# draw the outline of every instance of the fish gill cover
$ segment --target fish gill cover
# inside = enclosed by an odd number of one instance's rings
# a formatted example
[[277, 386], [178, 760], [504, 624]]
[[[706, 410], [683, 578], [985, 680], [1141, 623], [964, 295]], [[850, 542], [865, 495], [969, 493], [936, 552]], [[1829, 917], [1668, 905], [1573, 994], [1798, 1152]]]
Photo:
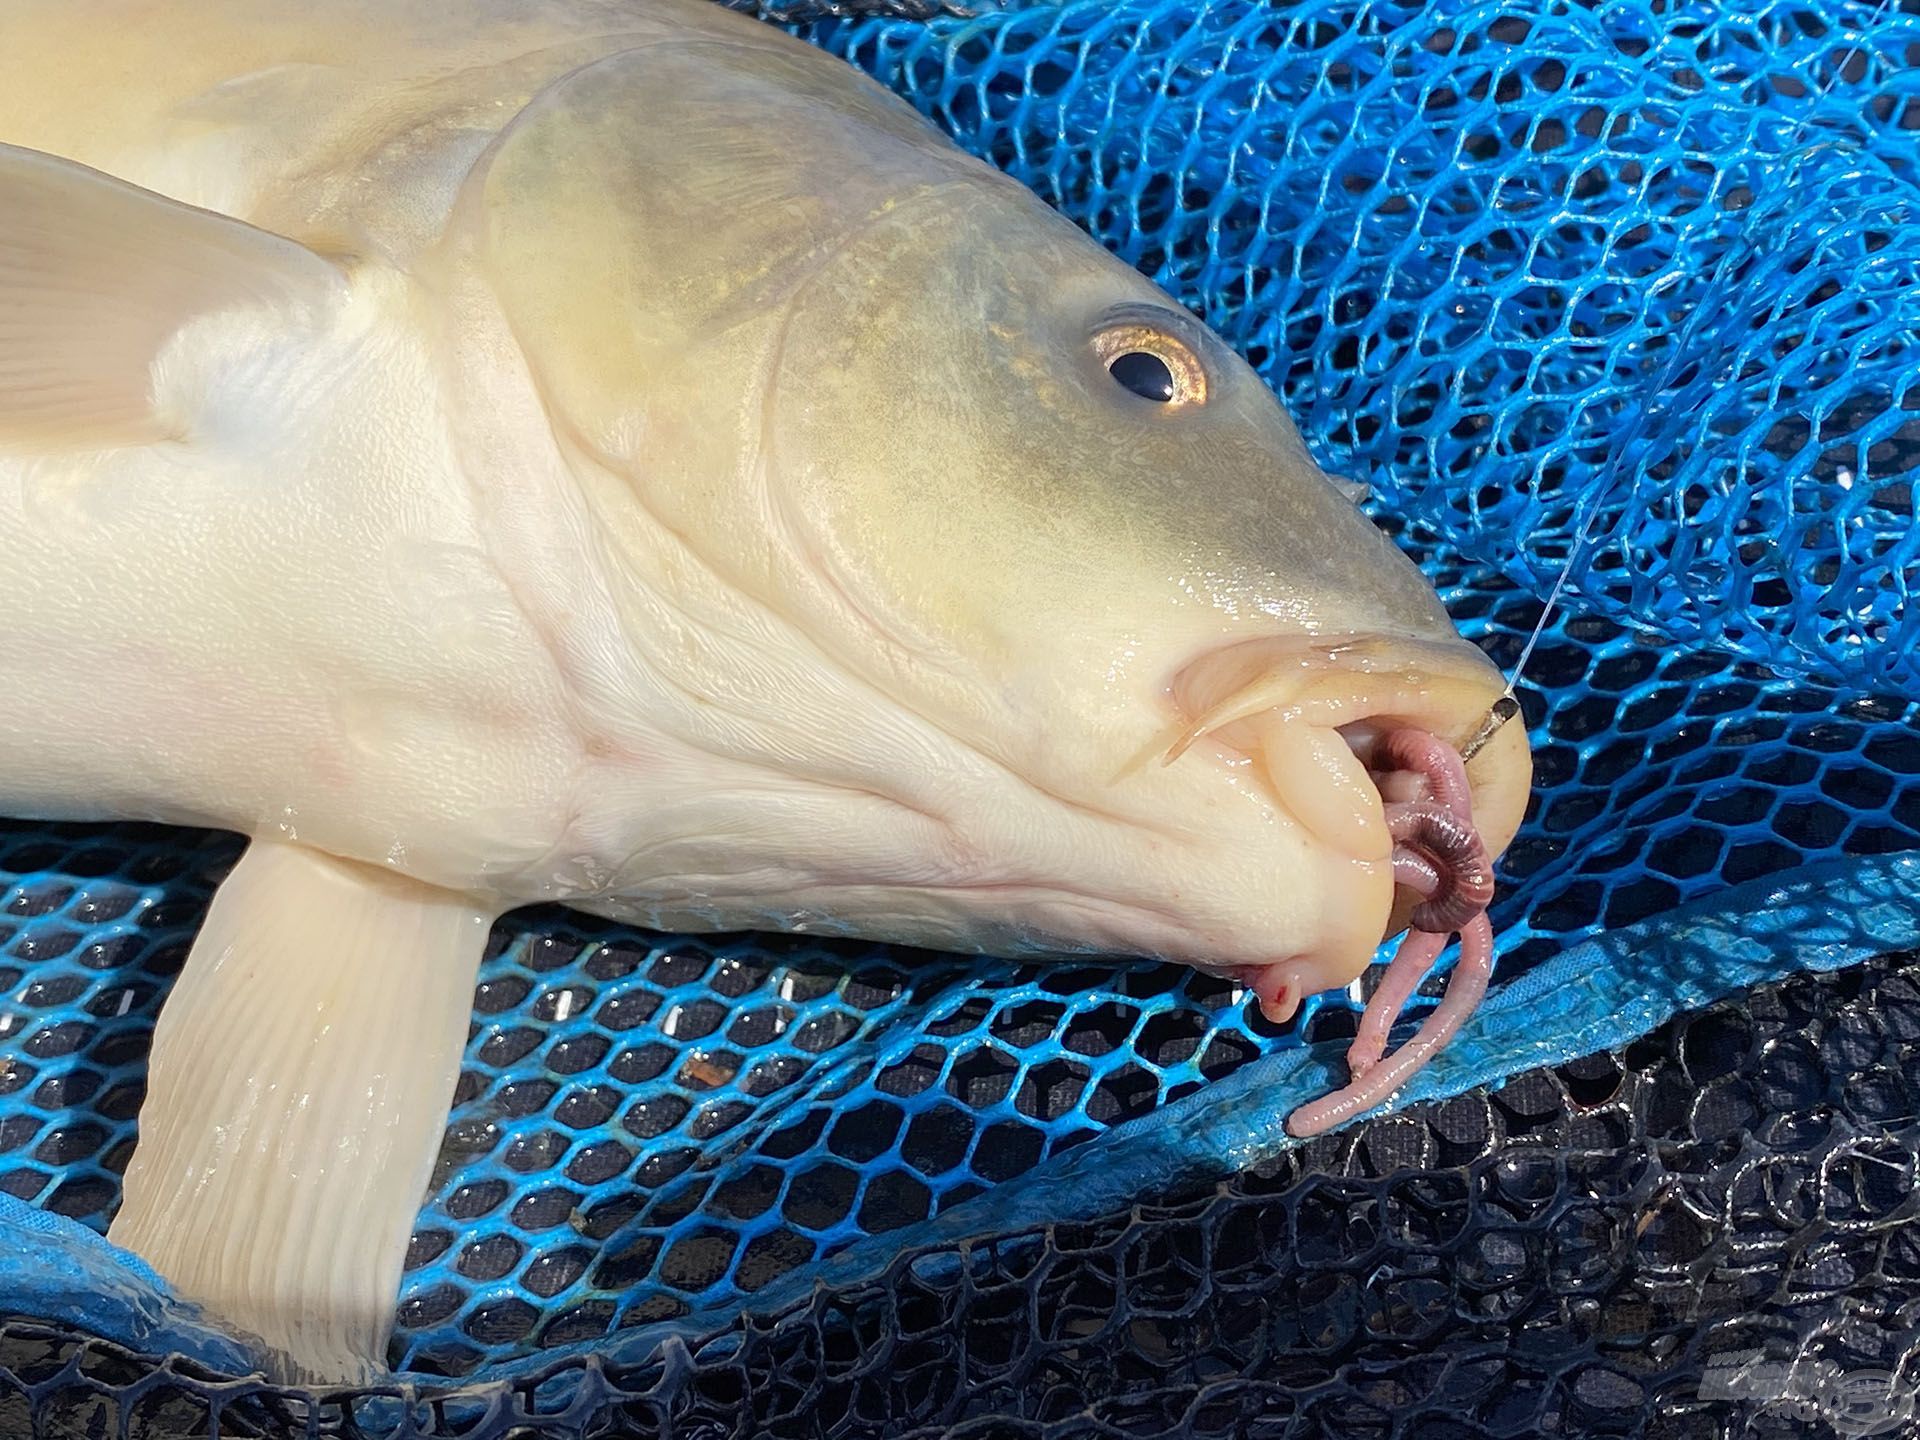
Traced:
[[152, 1022], [237, 841], [134, 827], [0, 825], [0, 1314], [0, 1433], [568, 1436], [632, 1427], [665, 1435], [1883, 1435], [1920, 1433], [1920, 960], [1920, 762], [1920, 0], [1764, 4], [1082, 0], [962, 14], [935, 4], [762, 7], [900, 92], [968, 147], [1024, 181], [1209, 321], [1280, 391], [1323, 465], [1372, 485], [1374, 510], [1422, 560], [1466, 634], [1511, 668], [1572, 553], [1564, 597], [1519, 687], [1538, 765], [1534, 808], [1501, 869], [1499, 975], [1478, 1019], [1393, 1114], [1298, 1148], [1280, 1132], [1286, 1110], [1336, 1077], [1359, 997], [1327, 1000], [1276, 1032], [1216, 981], [1175, 967], [965, 961], [799, 937], [683, 938], [522, 912], [495, 932], [451, 1124], [409, 1257], [387, 1388], [319, 1400], [246, 1380], [243, 1356], [101, 1241], [132, 1143]]

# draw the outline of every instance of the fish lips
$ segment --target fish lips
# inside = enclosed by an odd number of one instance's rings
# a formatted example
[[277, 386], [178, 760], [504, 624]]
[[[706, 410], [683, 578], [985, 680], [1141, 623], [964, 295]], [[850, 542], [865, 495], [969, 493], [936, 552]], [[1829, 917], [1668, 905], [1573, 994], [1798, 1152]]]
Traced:
[[[1372, 635], [1264, 637], [1210, 651], [1179, 669], [1167, 691], [1180, 720], [1161, 757], [1167, 764], [1198, 747], [1225, 759], [1253, 765], [1273, 803], [1324, 848], [1357, 862], [1385, 862], [1393, 852], [1384, 817], [1385, 801], [1370, 763], [1378, 738], [1402, 726], [1425, 730], [1458, 750], [1475, 738], [1492, 705], [1507, 692], [1504, 677], [1478, 649], [1464, 640]], [[1525, 724], [1514, 719], [1493, 730], [1466, 763], [1473, 819], [1490, 857], [1500, 856], [1517, 832], [1531, 795], [1531, 756]], [[1382, 938], [1402, 931], [1419, 897], [1397, 886], [1391, 912], [1382, 918]]]

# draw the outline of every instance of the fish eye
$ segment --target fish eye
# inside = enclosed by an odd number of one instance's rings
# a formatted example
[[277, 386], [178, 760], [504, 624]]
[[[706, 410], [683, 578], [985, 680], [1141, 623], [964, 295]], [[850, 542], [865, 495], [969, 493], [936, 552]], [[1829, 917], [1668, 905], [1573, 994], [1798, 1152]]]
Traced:
[[1142, 399], [1171, 406], [1189, 406], [1203, 403], [1207, 393], [1206, 373], [1198, 357], [1182, 340], [1155, 326], [1139, 323], [1122, 323], [1100, 330], [1093, 339], [1095, 353], [1116, 384]]
[[1164, 403], [1171, 402], [1176, 392], [1176, 382], [1170, 367], [1158, 356], [1148, 351], [1129, 351], [1116, 356], [1108, 365], [1109, 372], [1122, 387], [1143, 398]]

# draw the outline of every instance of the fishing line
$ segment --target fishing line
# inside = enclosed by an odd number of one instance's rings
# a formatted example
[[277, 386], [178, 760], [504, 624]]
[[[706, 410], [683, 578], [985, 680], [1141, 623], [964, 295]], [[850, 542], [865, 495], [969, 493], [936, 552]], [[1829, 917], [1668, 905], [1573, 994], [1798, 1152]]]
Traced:
[[[1599, 494], [1594, 495], [1589, 515], [1576, 537], [1506, 682], [1506, 686], [1461, 750], [1462, 760], [1470, 760], [1503, 725], [1521, 712], [1516, 687], [1546, 630], [1576, 565], [1596, 536], [1595, 526], [1602, 512]], [[1895, 0], [1882, 0], [1856, 34], [1858, 40], [1847, 42], [1847, 49], [1836, 58], [1824, 85], [1811, 87], [1805, 113], [1786, 138], [1786, 148], [1796, 142], [1856, 57], [1863, 57], [1870, 68], [1873, 58], [1869, 43], [1874, 30], [1895, 8]]]

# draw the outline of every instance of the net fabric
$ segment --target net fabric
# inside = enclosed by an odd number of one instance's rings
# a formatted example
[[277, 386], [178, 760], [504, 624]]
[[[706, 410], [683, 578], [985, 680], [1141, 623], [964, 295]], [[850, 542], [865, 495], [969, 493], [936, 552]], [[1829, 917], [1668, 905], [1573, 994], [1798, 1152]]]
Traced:
[[1206, 318], [1279, 388], [1326, 464], [1371, 483], [1384, 505], [1434, 526], [1533, 591], [1544, 591], [1577, 549], [1570, 584], [1592, 611], [1668, 638], [1842, 683], [1920, 684], [1920, 541], [1913, 481], [1920, 462], [1920, 8], [1908, 0], [1833, 0], [1740, 7], [1674, 3], [1149, 3], [1082, 1], [924, 27], [837, 21], [814, 36], [902, 92], [969, 147], [1018, 175]]
[[[1367, 478], [1470, 636], [1510, 665], [1577, 524], [1600, 536], [1521, 686], [1539, 767], [1536, 806], [1502, 874], [1500, 988], [1521, 986], [1569, 945], [1766, 875], [1920, 848], [1920, 749], [1905, 597], [1913, 562], [1913, 299], [1887, 288], [1920, 241], [1912, 222], [1866, 233], [1861, 198], [1911, 192], [1913, 106], [1887, 60], [1917, 37], [1911, 5], [1801, 5], [1744, 21], [1761, 40], [1745, 109], [1728, 99], [1740, 24], [1702, 9], [1189, 4], [1161, 0], [817, 24], [802, 32], [894, 84], [970, 147], [1018, 175], [1205, 316], [1279, 388], [1328, 467]], [[1198, 1103], [1262, 1059], [1352, 1031], [1355, 996], [1318, 1005], [1297, 1032], [1275, 1033], [1219, 983], [1163, 967], [967, 963], [809, 939], [648, 937], [549, 911], [512, 917], [485, 965], [456, 1110], [411, 1250], [392, 1361], [417, 1376], [460, 1375], [573, 1344], [612, 1357], [622, 1334], [753, 1335], [727, 1326], [743, 1307], [773, 1309], [853, 1245], [921, 1236], [930, 1221], [990, 1235], [1053, 1161], [1182, 1100]], [[130, 1148], [152, 1018], [237, 841], [142, 829], [7, 825], [0, 850], [0, 1190], [103, 1228]], [[647, 1380], [667, 1416], [702, 1413], [710, 1356]], [[114, 1347], [45, 1331], [54, 1390]], [[1488, 1038], [1481, 1061], [1511, 1072], [1530, 1058], [1513, 1035]], [[1568, 1090], [1528, 1133], [1573, 1125], [1586, 1102]], [[1818, 416], [1819, 446], [1773, 433], [1789, 412]], [[821, 1355], [794, 1372], [826, 1386], [828, 1329], [810, 1320]], [[1056, 1257], [1045, 1272], [1064, 1287], [1082, 1260]], [[154, 1391], [177, 1399], [193, 1388], [168, 1370]], [[1753, 426], [1713, 427], [1751, 402]], [[1832, 345], [1849, 363], [1817, 379]]]
[[[1300, 1038], [1271, 1028], [1222, 984], [1173, 967], [959, 961], [806, 938], [646, 937], [553, 911], [519, 915], [498, 930], [476, 994], [476, 1018], [444, 1150], [412, 1244], [392, 1360], [412, 1372], [449, 1374], [634, 1327], [725, 1314], [864, 1238], [904, 1229], [971, 1200], [983, 1228], [1035, 1166], [1194, 1094]], [[1510, 860], [1498, 909], [1502, 988], [1518, 985], [1575, 940], [1652, 918], [1742, 879], [1843, 857], [1920, 848], [1920, 705], [1766, 680], [1726, 657], [1653, 646], [1601, 621], [1571, 616], [1553, 625], [1521, 697], [1535, 723], [1542, 797]], [[15, 826], [0, 843], [8, 1028], [0, 1057], [0, 1190], [104, 1228], [131, 1145], [151, 1022], [237, 840], [145, 829]], [[1428, 561], [1465, 630], [1497, 655], [1520, 644], [1539, 606], [1485, 571], [1433, 555]], [[1316, 1041], [1352, 1033], [1350, 999], [1320, 1004], [1303, 1029]], [[1529, 1056], [1527, 1036], [1463, 1040], [1506, 1067]]]
[[961, 1247], [915, 1247], [865, 1281], [819, 1292], [776, 1317], [689, 1334], [638, 1361], [573, 1355], [488, 1389], [452, 1394], [396, 1389], [313, 1400], [172, 1361], [160, 1366], [66, 1326], [0, 1322], [0, 1433], [182, 1435], [360, 1437], [650, 1435], [666, 1440], [828, 1433], [856, 1437], [1205, 1437], [1529, 1440], [1552, 1434], [1679, 1440], [1850, 1440], [1915, 1433], [1920, 1391], [1920, 1238], [1909, 1197], [1920, 1154], [1913, 1077], [1920, 1072], [1920, 957], [1904, 953], [1836, 972], [1800, 975], [1677, 1019], [1622, 1049], [1520, 1074], [1511, 1084], [1332, 1135], [1224, 1182], [1151, 1197], [1087, 1223], [1034, 1227]]
[[966, 17], [993, 8], [991, 3], [971, 7], [951, 0], [765, 0], [761, 3], [746, 3], [742, 0], [719, 0], [730, 8], [746, 11], [770, 22], [789, 24], [817, 21], [828, 18], [859, 18], [886, 17], [925, 21], [940, 16]]

